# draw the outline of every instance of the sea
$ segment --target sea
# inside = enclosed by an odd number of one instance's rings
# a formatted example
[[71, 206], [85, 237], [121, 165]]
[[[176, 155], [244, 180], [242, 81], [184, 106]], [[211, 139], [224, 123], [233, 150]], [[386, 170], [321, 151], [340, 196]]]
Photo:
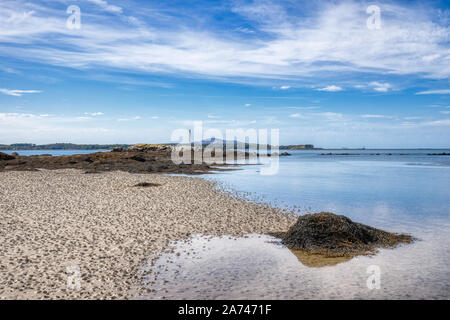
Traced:
[[[244, 238], [193, 236], [189, 242], [177, 242], [172, 244], [174, 251], [162, 255], [156, 263], [166, 268], [166, 272], [148, 275], [144, 287], [151, 283], [152, 292], [141, 298], [152, 299], [170, 298], [175, 299], [383, 299], [450, 299], [450, 156], [438, 154], [450, 153], [450, 149], [388, 150], [310, 150], [288, 151], [290, 156], [279, 157], [278, 169], [271, 175], [265, 175], [263, 168], [274, 167], [273, 163], [239, 166], [237, 170], [202, 176], [207, 179], [218, 182], [220, 186], [252, 201], [256, 201], [294, 210], [299, 214], [326, 212], [344, 215], [355, 221], [388, 231], [411, 234], [415, 239], [414, 243], [401, 245], [394, 249], [381, 249], [376, 255], [356, 257], [347, 261], [319, 261], [297, 254], [283, 246], [278, 239], [264, 235], [249, 235]], [[185, 253], [196, 251], [196, 259]], [[167, 269], [167, 260], [173, 261]]]

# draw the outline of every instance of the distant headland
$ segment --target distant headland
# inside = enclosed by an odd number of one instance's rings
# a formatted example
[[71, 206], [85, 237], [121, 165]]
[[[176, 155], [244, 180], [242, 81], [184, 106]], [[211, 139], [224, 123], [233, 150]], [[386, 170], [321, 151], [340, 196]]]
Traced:
[[[0, 150], [112, 150], [116, 148], [128, 149], [130, 147], [134, 144], [84, 144], [62, 143], [45, 144], [19, 143], [15, 143], [13, 144], [0, 144]], [[316, 148], [311, 144], [304, 144], [300, 145], [283, 145], [279, 146], [279, 149], [284, 150], [312, 150], [323, 149], [321, 148]], [[177, 145], [174, 143], [165, 143], [162, 145], [172, 146]], [[237, 145], [244, 145], [243, 143], [237, 142]], [[247, 142], [244, 147], [250, 147]], [[204, 146], [208, 145], [208, 143], [203, 143]]]

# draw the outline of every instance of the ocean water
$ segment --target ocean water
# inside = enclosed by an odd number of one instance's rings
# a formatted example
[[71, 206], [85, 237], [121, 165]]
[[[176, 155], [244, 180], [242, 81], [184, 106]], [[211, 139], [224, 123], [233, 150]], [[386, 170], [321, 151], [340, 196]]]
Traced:
[[[432, 153], [450, 153], [450, 150], [311, 150], [307, 151], [289, 151], [293, 156], [280, 157], [279, 169], [276, 175], [261, 175], [261, 169], [268, 164], [243, 166], [238, 170], [203, 176], [204, 178], [216, 181], [252, 200], [295, 209], [300, 214], [327, 211], [347, 216], [353, 220], [392, 232], [409, 233], [417, 239], [413, 244], [406, 244], [394, 249], [382, 249], [376, 256], [362, 256], [335, 264], [320, 266], [313, 266], [270, 237], [253, 235], [247, 238], [229, 240], [225, 237], [211, 239], [198, 234], [187, 242], [172, 243], [176, 253], [194, 251], [196, 255], [185, 256], [167, 252], [156, 263], [164, 264], [168, 259], [173, 262], [166, 272], [158, 272], [150, 294], [139, 298], [158, 299], [162, 297], [183, 299], [208, 298], [238, 299], [242, 298], [301, 299], [450, 299], [450, 156], [428, 155]], [[381, 272], [379, 289], [368, 289], [367, 280], [374, 265]], [[331, 152], [348, 155], [324, 155]], [[147, 280], [151, 279], [156, 274], [150, 274]]]
[[[450, 153], [450, 150], [312, 150], [310, 151], [289, 151], [293, 156], [279, 157], [279, 171], [273, 175], [261, 175], [262, 168], [269, 165], [253, 165], [243, 166], [238, 170], [203, 176], [208, 179], [220, 182], [235, 191], [249, 193], [248, 197], [279, 206], [294, 206], [304, 213], [326, 211], [342, 214], [364, 223], [378, 224], [383, 227], [398, 223], [402, 225], [427, 221], [448, 220], [450, 211], [450, 156], [428, 154]], [[325, 155], [329, 153], [349, 155]]]

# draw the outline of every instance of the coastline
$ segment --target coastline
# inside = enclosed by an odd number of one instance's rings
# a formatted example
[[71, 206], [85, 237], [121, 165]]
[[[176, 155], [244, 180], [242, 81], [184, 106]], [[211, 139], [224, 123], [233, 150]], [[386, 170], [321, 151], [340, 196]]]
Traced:
[[[170, 241], [183, 240], [194, 234], [218, 236], [223, 235], [239, 236], [254, 233], [266, 234], [286, 231], [296, 219], [290, 212], [263, 204], [253, 203], [218, 190], [215, 183], [199, 178], [153, 174], [134, 174], [120, 171], [104, 172], [93, 175], [74, 169], [61, 170], [15, 171], [0, 172], [3, 186], [1, 190], [0, 220], [0, 269], [3, 275], [0, 280], [0, 299], [133, 299], [132, 287], [140, 280], [138, 272], [149, 259], [155, 258], [166, 249]], [[67, 281], [73, 267], [80, 269], [81, 283], [79, 290], [68, 288]], [[160, 186], [134, 187], [137, 183], [153, 183]]]

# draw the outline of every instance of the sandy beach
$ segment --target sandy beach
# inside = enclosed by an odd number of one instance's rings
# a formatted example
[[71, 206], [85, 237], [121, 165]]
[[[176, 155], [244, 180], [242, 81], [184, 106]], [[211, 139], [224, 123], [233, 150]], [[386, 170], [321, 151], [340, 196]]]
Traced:
[[[130, 289], [140, 281], [139, 271], [149, 258], [156, 258], [167, 246], [169, 241], [184, 239], [193, 234], [218, 235], [237, 235], [286, 231], [296, 219], [286, 211], [265, 205], [252, 203], [221, 191], [211, 182], [198, 178], [152, 174], [135, 174], [117, 171], [89, 174], [73, 169], [64, 170], [16, 171], [0, 172], [1, 187], [0, 192], [0, 299], [131, 299], [135, 295]], [[81, 278], [79, 289], [68, 286], [68, 280], [74, 270], [79, 270]], [[134, 186], [141, 182], [154, 183], [160, 186], [140, 187]]]

